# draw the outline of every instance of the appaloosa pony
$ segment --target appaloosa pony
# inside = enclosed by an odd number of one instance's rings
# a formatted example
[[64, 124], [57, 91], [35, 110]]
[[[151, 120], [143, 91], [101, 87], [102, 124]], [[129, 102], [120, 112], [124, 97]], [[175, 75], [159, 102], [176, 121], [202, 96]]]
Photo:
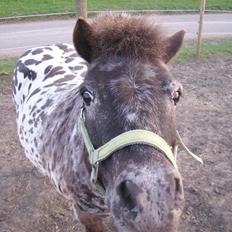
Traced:
[[28, 51], [18, 60], [14, 73], [13, 84], [13, 94], [17, 115], [17, 122], [19, 138], [27, 156], [34, 165], [43, 173], [49, 177], [59, 193], [72, 202], [76, 214], [89, 232], [96, 232], [105, 231], [103, 219], [111, 216], [116, 231], [124, 232], [176, 232], [184, 203], [184, 197], [182, 179], [172, 154], [177, 144], [175, 116], [175, 109], [181, 95], [182, 85], [174, 79], [168, 68], [167, 64], [180, 49], [185, 32], [180, 31], [169, 37], [162, 34], [161, 28], [146, 16], [133, 16], [122, 14], [109, 14], [96, 17], [88, 23], [82, 18], [78, 19], [74, 30], [73, 39], [75, 50], [71, 45], [63, 44], [35, 48]]

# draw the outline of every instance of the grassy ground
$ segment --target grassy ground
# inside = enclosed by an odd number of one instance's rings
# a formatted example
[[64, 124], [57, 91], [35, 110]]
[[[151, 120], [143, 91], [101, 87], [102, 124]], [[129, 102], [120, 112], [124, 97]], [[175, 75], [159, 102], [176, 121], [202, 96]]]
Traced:
[[6, 75], [10, 75], [12, 73], [14, 65], [15, 65], [16, 59], [17, 58], [11, 58], [7, 59], [0, 59], [0, 78]]
[[[145, 9], [156, 9], [160, 10], [167, 9], [196, 9], [196, 11], [199, 7], [199, 1], [197, 0], [145, 0], [141, 1], [133, 0], [126, 1], [126, 0], [90, 0], [89, 2], [88, 0], [89, 10], [95, 10], [116, 9], [140, 9], [138, 10]], [[230, 0], [208, 0], [207, 3], [207, 9], [211, 9], [222, 10], [231, 9], [232, 11], [232, 1]]]
[[[0, 17], [11, 16], [25, 15], [38, 14], [53, 13], [62, 12], [75, 12], [75, 0], [26, 0], [0, 0]], [[88, 9], [92, 11], [93, 10], [111, 10], [134, 9], [138, 10], [145, 9], [156, 9], [160, 10], [165, 9], [193, 9], [197, 10], [199, 7], [199, 0], [145, 0], [141, 1], [133, 0], [88, 0]], [[207, 9], [216, 10], [232, 10], [232, 0], [207, 0]]]
[[[207, 40], [203, 41], [201, 52], [201, 62], [205, 59], [218, 57], [225, 58], [231, 57], [232, 59], [232, 39], [230, 38], [228, 39], [221, 39]], [[189, 41], [191, 42], [186, 42], [182, 50], [176, 60], [178, 62], [183, 63], [187, 62], [192, 61], [195, 59], [196, 55], [196, 45], [194, 41]]]
[[2, 94], [6, 91], [11, 92], [11, 87], [9, 85], [10, 80], [13, 72], [14, 66], [16, 62], [16, 58], [2, 59], [0, 57], [0, 102], [1, 104]]

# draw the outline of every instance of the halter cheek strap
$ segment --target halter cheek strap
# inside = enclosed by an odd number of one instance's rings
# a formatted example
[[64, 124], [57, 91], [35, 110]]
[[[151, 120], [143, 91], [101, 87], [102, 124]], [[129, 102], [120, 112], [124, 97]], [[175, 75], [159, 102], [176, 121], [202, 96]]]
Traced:
[[[84, 108], [82, 108], [79, 121], [79, 126], [82, 137], [89, 156], [89, 161], [92, 166], [91, 179], [92, 183], [97, 183], [98, 171], [99, 162], [100, 162], [106, 159], [110, 156], [115, 152], [125, 147], [130, 145], [141, 144], [150, 146], [163, 153], [173, 166], [178, 169], [176, 162], [176, 158], [172, 151], [171, 147], [167, 143], [165, 140], [158, 135], [150, 131], [144, 130], [131, 130], [123, 133], [117, 136], [106, 143], [99, 148], [95, 149], [91, 141], [86, 128], [85, 123]], [[203, 163], [202, 159], [197, 156], [190, 151], [184, 144], [180, 137], [179, 133], [177, 131], [177, 137], [180, 144], [187, 152], [197, 160], [202, 163]]]

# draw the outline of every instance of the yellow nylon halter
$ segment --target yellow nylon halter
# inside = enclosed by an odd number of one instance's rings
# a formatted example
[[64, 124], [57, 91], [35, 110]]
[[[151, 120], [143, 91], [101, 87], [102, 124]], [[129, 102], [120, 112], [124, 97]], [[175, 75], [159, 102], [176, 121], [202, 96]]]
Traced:
[[[117, 136], [106, 143], [99, 148], [95, 149], [91, 141], [86, 128], [85, 124], [84, 109], [82, 108], [79, 121], [79, 128], [89, 155], [89, 160], [92, 166], [91, 179], [92, 183], [97, 183], [99, 161], [100, 162], [106, 159], [115, 152], [127, 146], [137, 144], [142, 144], [151, 146], [163, 153], [175, 168], [178, 169], [175, 156], [172, 151], [171, 147], [167, 143], [165, 140], [158, 135], [150, 131], [137, 129], [138, 130], [131, 130], [123, 133]], [[187, 152], [189, 154], [199, 161], [199, 162], [203, 163], [202, 159], [198, 157], [194, 154], [185, 146], [180, 137], [177, 131], [177, 136], [178, 140], [182, 146]]]

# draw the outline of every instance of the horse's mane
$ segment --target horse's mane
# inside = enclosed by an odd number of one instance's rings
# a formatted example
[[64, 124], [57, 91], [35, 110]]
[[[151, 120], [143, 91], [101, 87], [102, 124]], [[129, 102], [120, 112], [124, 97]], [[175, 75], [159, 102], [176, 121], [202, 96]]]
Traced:
[[103, 56], [109, 56], [113, 55], [124, 56], [137, 59], [154, 59], [162, 56], [163, 52], [164, 42], [164, 37], [159, 25], [158, 25], [149, 17], [128, 15], [126, 14], [115, 14], [111, 13], [109, 14], [99, 15], [90, 23], [94, 32], [94, 41], [92, 41], [94, 45], [93, 55], [94, 57]]

